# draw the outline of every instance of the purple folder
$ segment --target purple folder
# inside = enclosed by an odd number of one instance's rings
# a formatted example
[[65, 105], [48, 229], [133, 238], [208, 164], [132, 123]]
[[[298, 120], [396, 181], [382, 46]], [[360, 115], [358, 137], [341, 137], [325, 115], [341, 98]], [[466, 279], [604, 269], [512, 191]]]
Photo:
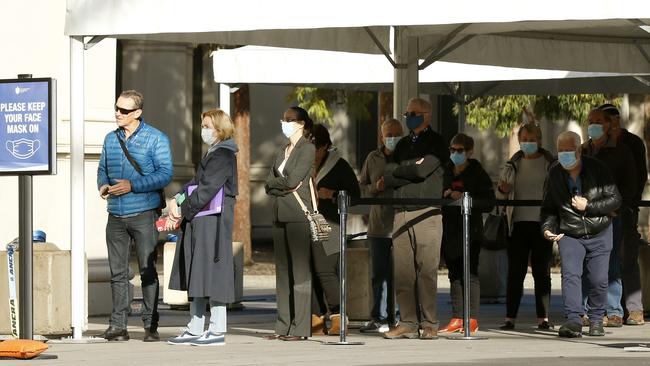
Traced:
[[[199, 213], [194, 216], [199, 217], [208, 215], [221, 214], [223, 207], [224, 193], [223, 186], [212, 199]], [[188, 198], [197, 187], [197, 185], [189, 185], [187, 188], [187, 194]]]

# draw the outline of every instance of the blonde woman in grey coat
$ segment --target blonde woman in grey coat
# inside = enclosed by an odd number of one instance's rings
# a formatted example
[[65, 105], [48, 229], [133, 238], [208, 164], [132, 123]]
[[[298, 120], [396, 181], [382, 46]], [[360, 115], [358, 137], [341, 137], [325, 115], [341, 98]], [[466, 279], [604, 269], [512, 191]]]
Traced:
[[[166, 228], [171, 229], [180, 221], [181, 234], [176, 249], [169, 285], [170, 289], [186, 291], [190, 302], [190, 322], [179, 336], [169, 339], [168, 343], [174, 345], [219, 346], [225, 344], [226, 322], [226, 304], [234, 302], [234, 269], [232, 249], [232, 232], [234, 213], [235, 198], [238, 193], [236, 154], [238, 150], [233, 138], [234, 126], [229, 116], [221, 110], [214, 109], [202, 114], [202, 140], [210, 147], [198, 166], [196, 175], [170, 203], [170, 212]], [[199, 214], [223, 188], [223, 206], [220, 214]], [[210, 306], [209, 328], [205, 331], [205, 312], [208, 302]], [[190, 193], [187, 186], [196, 185], [195, 189]]]

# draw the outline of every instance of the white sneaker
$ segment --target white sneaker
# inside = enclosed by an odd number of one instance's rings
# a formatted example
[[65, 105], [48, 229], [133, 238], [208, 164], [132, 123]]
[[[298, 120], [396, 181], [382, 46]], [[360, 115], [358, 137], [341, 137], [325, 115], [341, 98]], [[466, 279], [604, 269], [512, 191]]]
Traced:
[[179, 336], [168, 339], [167, 342], [168, 344], [177, 345], [187, 345], [187, 346], [191, 345], [191, 342], [196, 340], [202, 337], [202, 335], [195, 335], [189, 332], [188, 328], [184, 328]]
[[210, 331], [206, 331], [201, 337], [190, 342], [191, 345], [196, 346], [221, 346], [225, 345], [225, 335], [222, 333], [213, 333]]

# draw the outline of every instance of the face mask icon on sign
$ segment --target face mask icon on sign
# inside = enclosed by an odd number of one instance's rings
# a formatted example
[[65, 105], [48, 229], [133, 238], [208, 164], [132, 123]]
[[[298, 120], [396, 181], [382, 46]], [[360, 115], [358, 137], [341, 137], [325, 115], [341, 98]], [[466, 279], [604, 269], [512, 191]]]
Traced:
[[40, 147], [40, 140], [30, 140], [22, 138], [14, 141], [7, 141], [6, 146], [7, 150], [16, 158], [21, 159], [27, 159], [33, 156], [37, 152]]

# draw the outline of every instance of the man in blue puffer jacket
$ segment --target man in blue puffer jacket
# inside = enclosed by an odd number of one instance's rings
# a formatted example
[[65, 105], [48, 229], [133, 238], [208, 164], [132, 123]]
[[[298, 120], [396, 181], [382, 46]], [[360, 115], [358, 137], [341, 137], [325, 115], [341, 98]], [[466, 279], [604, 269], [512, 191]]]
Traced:
[[158, 234], [155, 225], [158, 209], [164, 205], [164, 196], [160, 192], [171, 181], [173, 170], [169, 139], [164, 133], [145, 123], [142, 117], [143, 95], [132, 89], [121, 93], [115, 105], [115, 115], [118, 129], [109, 133], [105, 138], [99, 163], [97, 183], [101, 198], [107, 200], [108, 221], [106, 228], [106, 237], [109, 264], [111, 272], [111, 285], [113, 305], [109, 326], [102, 336], [108, 340], [128, 340], [127, 319], [130, 306], [128, 292], [128, 273], [129, 251], [131, 240], [135, 245], [142, 284], [144, 308], [142, 315], [145, 331], [144, 342], [158, 341], [158, 278], [155, 265], [156, 259], [156, 247]]

